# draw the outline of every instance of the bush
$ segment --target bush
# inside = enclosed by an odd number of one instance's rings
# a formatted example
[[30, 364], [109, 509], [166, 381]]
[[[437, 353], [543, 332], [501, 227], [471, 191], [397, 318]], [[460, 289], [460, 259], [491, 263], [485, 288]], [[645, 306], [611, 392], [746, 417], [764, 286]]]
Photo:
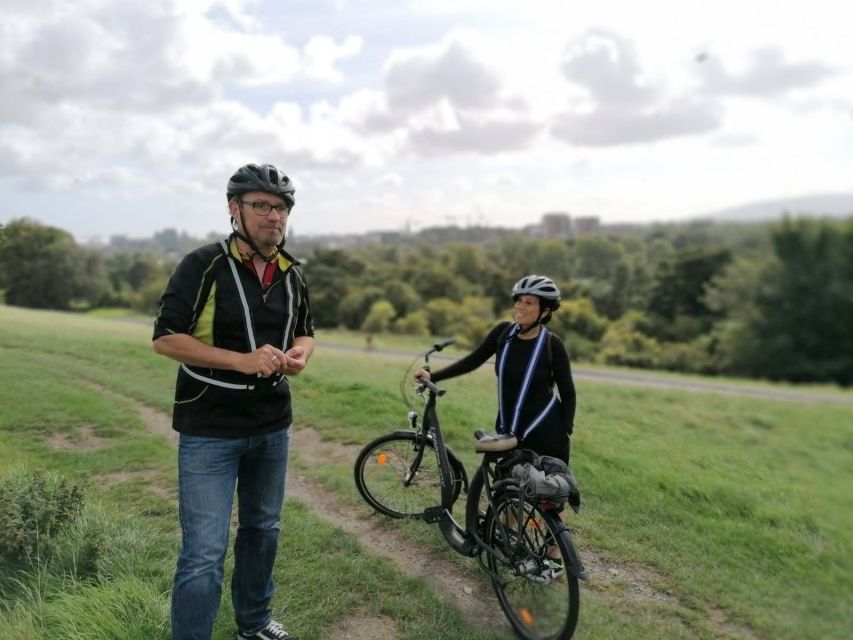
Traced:
[[656, 340], [634, 329], [630, 318], [624, 318], [611, 325], [603, 337], [601, 349], [597, 357], [598, 362], [610, 365], [618, 365], [645, 368], [656, 368], [660, 352], [660, 346]]
[[56, 538], [78, 518], [84, 503], [85, 492], [82, 486], [54, 474], [16, 470], [0, 479], [0, 554], [9, 559], [15, 561], [42, 556], [55, 545]]
[[658, 360], [658, 343], [653, 339], [639, 333], [634, 332], [623, 336], [619, 343], [612, 343], [600, 351], [597, 360], [605, 364], [615, 366], [625, 366], [651, 369], [656, 368]]
[[495, 324], [493, 320], [477, 316], [473, 316], [466, 322], [458, 325], [454, 334], [460, 347], [467, 348], [473, 348], [479, 345]]
[[339, 322], [348, 329], [359, 330], [368, 314], [373, 303], [383, 298], [383, 293], [379, 288], [375, 287], [365, 287], [367, 288], [351, 291], [337, 304], [337, 315]]
[[609, 324], [607, 319], [597, 313], [592, 301], [586, 297], [572, 300], [567, 300], [562, 303], [560, 308], [554, 315], [550, 325], [558, 335], [572, 335], [581, 336], [593, 342], [599, 341], [607, 330]]
[[455, 327], [467, 319], [467, 315], [464, 308], [460, 303], [447, 298], [436, 298], [429, 301], [424, 308], [428, 321], [430, 334], [436, 336], [449, 335], [453, 334]]
[[660, 343], [661, 348], [657, 366], [664, 369], [681, 372], [704, 374], [711, 374], [716, 373], [716, 367], [710, 350], [711, 346], [711, 339], [707, 336], [702, 336], [688, 343]]
[[570, 331], [570, 332], [560, 336], [563, 340], [566, 346], [569, 355], [572, 362], [584, 361], [589, 362], [593, 361], [598, 353], [600, 346], [599, 342], [593, 341], [582, 335]]
[[361, 326], [361, 330], [370, 333], [381, 333], [387, 331], [395, 314], [394, 308], [391, 303], [385, 300], [378, 300], [372, 304], [368, 313], [364, 321]]
[[429, 323], [425, 312], [421, 311], [414, 311], [398, 319], [393, 322], [392, 328], [395, 333], [400, 334], [423, 336], [429, 335]]
[[131, 304], [132, 308], [143, 313], [155, 315], [158, 313], [160, 305], [160, 298], [166, 285], [166, 281], [154, 280], [144, 285], [140, 290], [130, 297]]

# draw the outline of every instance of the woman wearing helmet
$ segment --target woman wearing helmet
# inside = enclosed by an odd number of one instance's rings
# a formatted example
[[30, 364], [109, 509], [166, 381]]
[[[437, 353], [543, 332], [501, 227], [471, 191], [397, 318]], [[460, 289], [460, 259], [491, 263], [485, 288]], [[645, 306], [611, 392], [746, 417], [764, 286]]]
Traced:
[[563, 342], [545, 328], [560, 301], [560, 291], [551, 278], [533, 274], [520, 279], [512, 289], [514, 322], [502, 322], [496, 325], [474, 351], [446, 368], [431, 373], [424, 370], [417, 371], [415, 378], [426, 378], [436, 382], [472, 372], [494, 355], [498, 390], [498, 414], [496, 420], [496, 430], [500, 437], [489, 442], [480, 441], [479, 450], [503, 450], [516, 445], [543, 455], [557, 457], [568, 463], [576, 403], [576, 397], [568, 354]]

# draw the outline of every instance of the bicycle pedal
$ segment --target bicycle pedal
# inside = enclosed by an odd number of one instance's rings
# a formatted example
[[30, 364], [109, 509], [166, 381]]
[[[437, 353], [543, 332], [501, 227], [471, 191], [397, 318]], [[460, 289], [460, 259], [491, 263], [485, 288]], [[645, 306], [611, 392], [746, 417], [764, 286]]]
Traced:
[[422, 515], [423, 520], [428, 523], [436, 523], [440, 521], [443, 516], [444, 512], [444, 508], [440, 506], [436, 506], [425, 509]]

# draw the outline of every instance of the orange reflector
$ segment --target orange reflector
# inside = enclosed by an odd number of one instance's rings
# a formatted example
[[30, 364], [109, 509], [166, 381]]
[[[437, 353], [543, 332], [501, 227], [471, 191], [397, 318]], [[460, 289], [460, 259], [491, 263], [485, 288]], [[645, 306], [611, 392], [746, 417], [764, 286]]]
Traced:
[[520, 608], [519, 612], [521, 619], [526, 625], [530, 626], [533, 622], [533, 616], [530, 611], [526, 608]]
[[388, 460], [387, 454], [383, 453], [377, 457], [377, 460], [378, 464], [383, 465], [387, 463], [387, 458]]

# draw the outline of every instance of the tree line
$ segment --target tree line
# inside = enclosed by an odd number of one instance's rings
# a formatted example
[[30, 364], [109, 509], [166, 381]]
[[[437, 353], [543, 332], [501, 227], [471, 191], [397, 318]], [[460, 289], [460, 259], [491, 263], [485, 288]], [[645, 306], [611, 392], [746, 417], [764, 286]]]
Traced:
[[[344, 249], [313, 246], [301, 255], [298, 243], [288, 249], [302, 260], [311, 292], [312, 310], [317, 328], [344, 327], [370, 334], [386, 332], [419, 335], [453, 335], [464, 344], [475, 345], [499, 318], [509, 318], [511, 285], [523, 275], [541, 272], [557, 280], [564, 300], [550, 327], [565, 339], [574, 360], [706, 374], [725, 374], [787, 381], [853, 384], [853, 333], [848, 329], [853, 315], [853, 217], [843, 220], [787, 217], [778, 223], [720, 224], [705, 222], [606, 228], [599, 234], [567, 239], [533, 238], [509, 231], [467, 229], [464, 243], [459, 228], [432, 228], [391, 243]], [[0, 230], [0, 284], [7, 304], [54, 309], [120, 306], [151, 314], [180, 253], [203, 243], [170, 230], [158, 233], [144, 249], [120, 238], [106, 247], [81, 247], [67, 232], [19, 218]]]

